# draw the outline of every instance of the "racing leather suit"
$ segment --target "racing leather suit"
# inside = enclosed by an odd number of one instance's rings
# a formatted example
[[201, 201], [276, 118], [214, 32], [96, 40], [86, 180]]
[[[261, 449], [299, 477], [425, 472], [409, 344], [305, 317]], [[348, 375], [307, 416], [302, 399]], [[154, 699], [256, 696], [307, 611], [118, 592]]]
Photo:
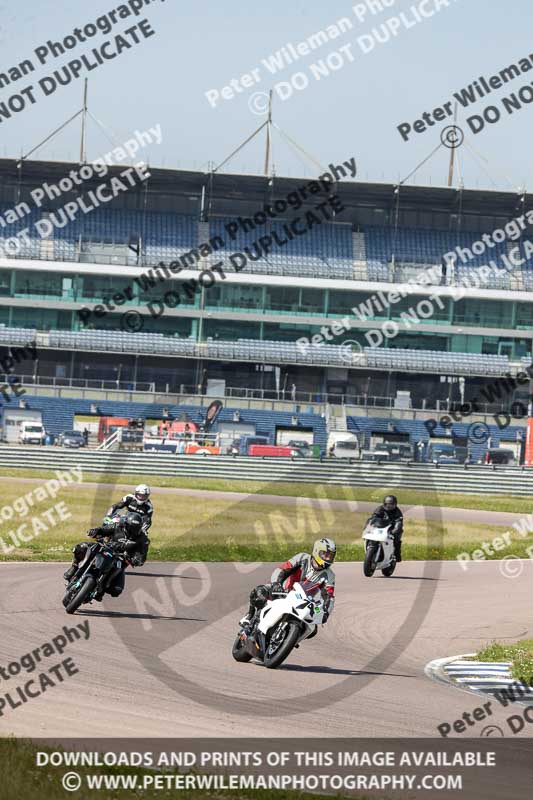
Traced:
[[273, 571], [270, 583], [258, 586], [252, 590], [250, 596], [249, 619], [253, 618], [257, 611], [261, 609], [272, 596], [272, 587], [276, 584], [281, 584], [284, 590], [289, 592], [296, 582], [307, 581], [314, 584], [319, 584], [321, 592], [325, 602], [325, 622], [331, 614], [334, 606], [335, 574], [330, 567], [323, 569], [314, 569], [312, 562], [312, 555], [305, 553], [298, 553]]
[[[126, 531], [123, 522], [119, 521], [105, 524], [97, 528], [89, 529], [88, 536], [97, 539], [108, 537], [113, 545], [117, 546], [117, 551], [125, 554], [133, 566], [141, 566], [145, 563], [150, 542], [143, 530], [134, 540]], [[106, 591], [113, 597], [118, 597], [124, 589], [126, 563], [108, 586]], [[79, 565], [85, 557], [90, 544], [86, 542], [82, 542], [74, 547], [73, 553], [72, 574], [76, 571]]]
[[126, 508], [128, 512], [139, 513], [143, 519], [143, 532], [147, 533], [152, 524], [153, 506], [150, 500], [142, 501], [137, 500], [134, 494], [127, 494], [118, 502], [111, 506], [106, 515], [113, 518], [119, 510]]

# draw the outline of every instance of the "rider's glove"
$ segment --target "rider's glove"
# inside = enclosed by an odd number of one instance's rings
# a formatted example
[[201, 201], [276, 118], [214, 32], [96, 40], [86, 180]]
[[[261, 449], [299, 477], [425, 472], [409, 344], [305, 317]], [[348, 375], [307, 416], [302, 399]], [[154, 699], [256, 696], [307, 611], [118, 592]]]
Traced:
[[272, 594], [286, 594], [286, 592], [284, 588], [282, 583], [277, 582], [272, 584], [271, 591]]
[[91, 528], [87, 533], [88, 536], [92, 538], [94, 538], [100, 535], [100, 529], [98, 528]]

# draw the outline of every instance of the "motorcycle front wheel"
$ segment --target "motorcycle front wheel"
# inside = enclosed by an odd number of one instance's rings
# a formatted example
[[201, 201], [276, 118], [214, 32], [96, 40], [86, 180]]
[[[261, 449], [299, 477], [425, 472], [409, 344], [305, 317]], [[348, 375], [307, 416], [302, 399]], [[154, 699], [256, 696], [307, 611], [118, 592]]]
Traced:
[[388, 567], [381, 570], [384, 577], [391, 577], [393, 574], [395, 570], [396, 566], [396, 562], [394, 560], [391, 565]]
[[276, 626], [269, 639], [264, 658], [264, 664], [267, 668], [272, 669], [278, 667], [288, 657], [298, 640], [300, 632], [300, 626], [295, 622], [289, 622], [283, 621]]
[[69, 601], [65, 607], [66, 613], [73, 614], [86, 600], [96, 586], [96, 582], [94, 576], [87, 576], [76, 594]]
[[242, 663], [244, 662], [248, 662], [253, 658], [246, 649], [246, 639], [243, 639], [240, 633], [235, 640], [232, 649], [232, 655], [235, 660]]
[[364, 560], [363, 569], [365, 577], [373, 577], [376, 567], [378, 548], [379, 550], [379, 543], [374, 542], [370, 542], [367, 547]]

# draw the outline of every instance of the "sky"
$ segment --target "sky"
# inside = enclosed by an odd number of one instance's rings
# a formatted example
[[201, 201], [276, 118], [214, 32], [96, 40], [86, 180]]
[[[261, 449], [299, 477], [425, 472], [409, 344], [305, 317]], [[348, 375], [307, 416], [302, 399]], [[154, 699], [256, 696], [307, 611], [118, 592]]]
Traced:
[[[328, 0], [272, 0], [268, 3], [174, 0], [153, 0], [136, 16], [117, 20], [110, 34], [101, 33], [54, 58], [48, 51], [41, 65], [35, 51], [50, 41], [61, 42], [74, 31], [119, 8], [117, 0], [92, 0], [90, 5], [77, 0], [24, 0], [24, 4], [0, 3], [0, 74], [29, 59], [36, 70], [0, 89], [0, 106], [29, 85], [36, 100], [0, 123], [0, 157], [17, 157], [29, 151], [82, 106], [83, 78], [89, 76], [89, 111], [106, 127], [106, 135], [89, 119], [87, 157], [95, 159], [132, 136], [134, 131], [161, 125], [162, 142], [144, 149], [143, 156], [152, 166], [205, 170], [222, 162], [265, 121], [265, 96], [273, 90], [273, 121], [286, 135], [273, 131], [273, 168], [278, 175], [312, 177], [323, 167], [356, 157], [359, 180], [398, 183], [414, 172], [408, 184], [446, 186], [450, 150], [441, 144], [441, 132], [454, 121], [449, 116], [404, 141], [397, 128], [441, 107], [480, 76], [490, 77], [530, 56], [533, 67], [532, 9], [530, 0], [512, 0], [508, 3], [479, 0]], [[533, 158], [530, 150], [533, 109], [533, 68], [465, 109], [459, 108], [458, 123], [466, 137], [457, 151], [455, 185], [462, 181], [465, 187], [518, 191], [533, 188]], [[96, 68], [46, 96], [38, 82], [109, 40], [108, 53], [116, 51], [115, 35], [139, 42]], [[79, 159], [80, 123], [78, 119], [33, 157], [65, 161]], [[264, 131], [224, 167], [227, 172], [263, 174], [265, 142]], [[289, 43], [304, 54], [272, 75], [264, 62]], [[306, 54], [303, 42], [347, 19], [352, 27]], [[482, 114], [488, 105], [496, 109], [501, 118], [474, 134], [467, 118]], [[503, 106], [503, 99], [524, 88], [524, 103], [512, 114]], [[134, 34], [123, 33], [145, 18], [154, 34], [145, 39], [137, 27]], [[235, 78], [241, 91], [224, 100], [221, 91]], [[312, 157], [307, 158], [287, 143], [287, 135]]]

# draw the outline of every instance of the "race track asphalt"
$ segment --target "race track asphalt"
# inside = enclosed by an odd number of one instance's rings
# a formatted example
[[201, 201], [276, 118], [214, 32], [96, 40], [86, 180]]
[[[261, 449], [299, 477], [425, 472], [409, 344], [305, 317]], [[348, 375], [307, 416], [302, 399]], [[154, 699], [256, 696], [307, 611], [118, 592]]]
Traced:
[[[35, 672], [0, 681], [0, 698], [63, 659], [71, 656], [79, 672], [14, 710], [7, 706], [0, 718], [0, 735], [64, 737], [75, 736], [116, 737], [281, 736], [292, 730], [303, 736], [429, 737], [438, 735], [437, 726], [481, 705], [480, 698], [429, 680], [423, 669], [431, 659], [472, 652], [491, 640], [511, 641], [532, 635], [531, 612], [532, 561], [522, 562], [522, 574], [513, 579], [504, 576], [498, 561], [474, 562], [465, 573], [457, 562], [403, 562], [392, 579], [363, 577], [361, 563], [337, 564], [337, 605], [330, 621], [313, 640], [302, 644], [279, 670], [268, 670], [258, 663], [240, 664], [231, 659], [231, 646], [251, 586], [270, 577], [270, 565], [148, 563], [128, 574], [124, 596], [85, 606], [73, 616], [67, 616], [61, 604], [64, 565], [53, 563], [0, 563], [0, 667], [4, 667], [62, 633], [63, 627], [89, 622], [90, 640], [69, 643], [62, 657], [54, 655], [41, 662]], [[490, 722], [501, 724], [510, 711], [495, 706]], [[479, 736], [484, 723], [478, 723], [462, 735]]]

